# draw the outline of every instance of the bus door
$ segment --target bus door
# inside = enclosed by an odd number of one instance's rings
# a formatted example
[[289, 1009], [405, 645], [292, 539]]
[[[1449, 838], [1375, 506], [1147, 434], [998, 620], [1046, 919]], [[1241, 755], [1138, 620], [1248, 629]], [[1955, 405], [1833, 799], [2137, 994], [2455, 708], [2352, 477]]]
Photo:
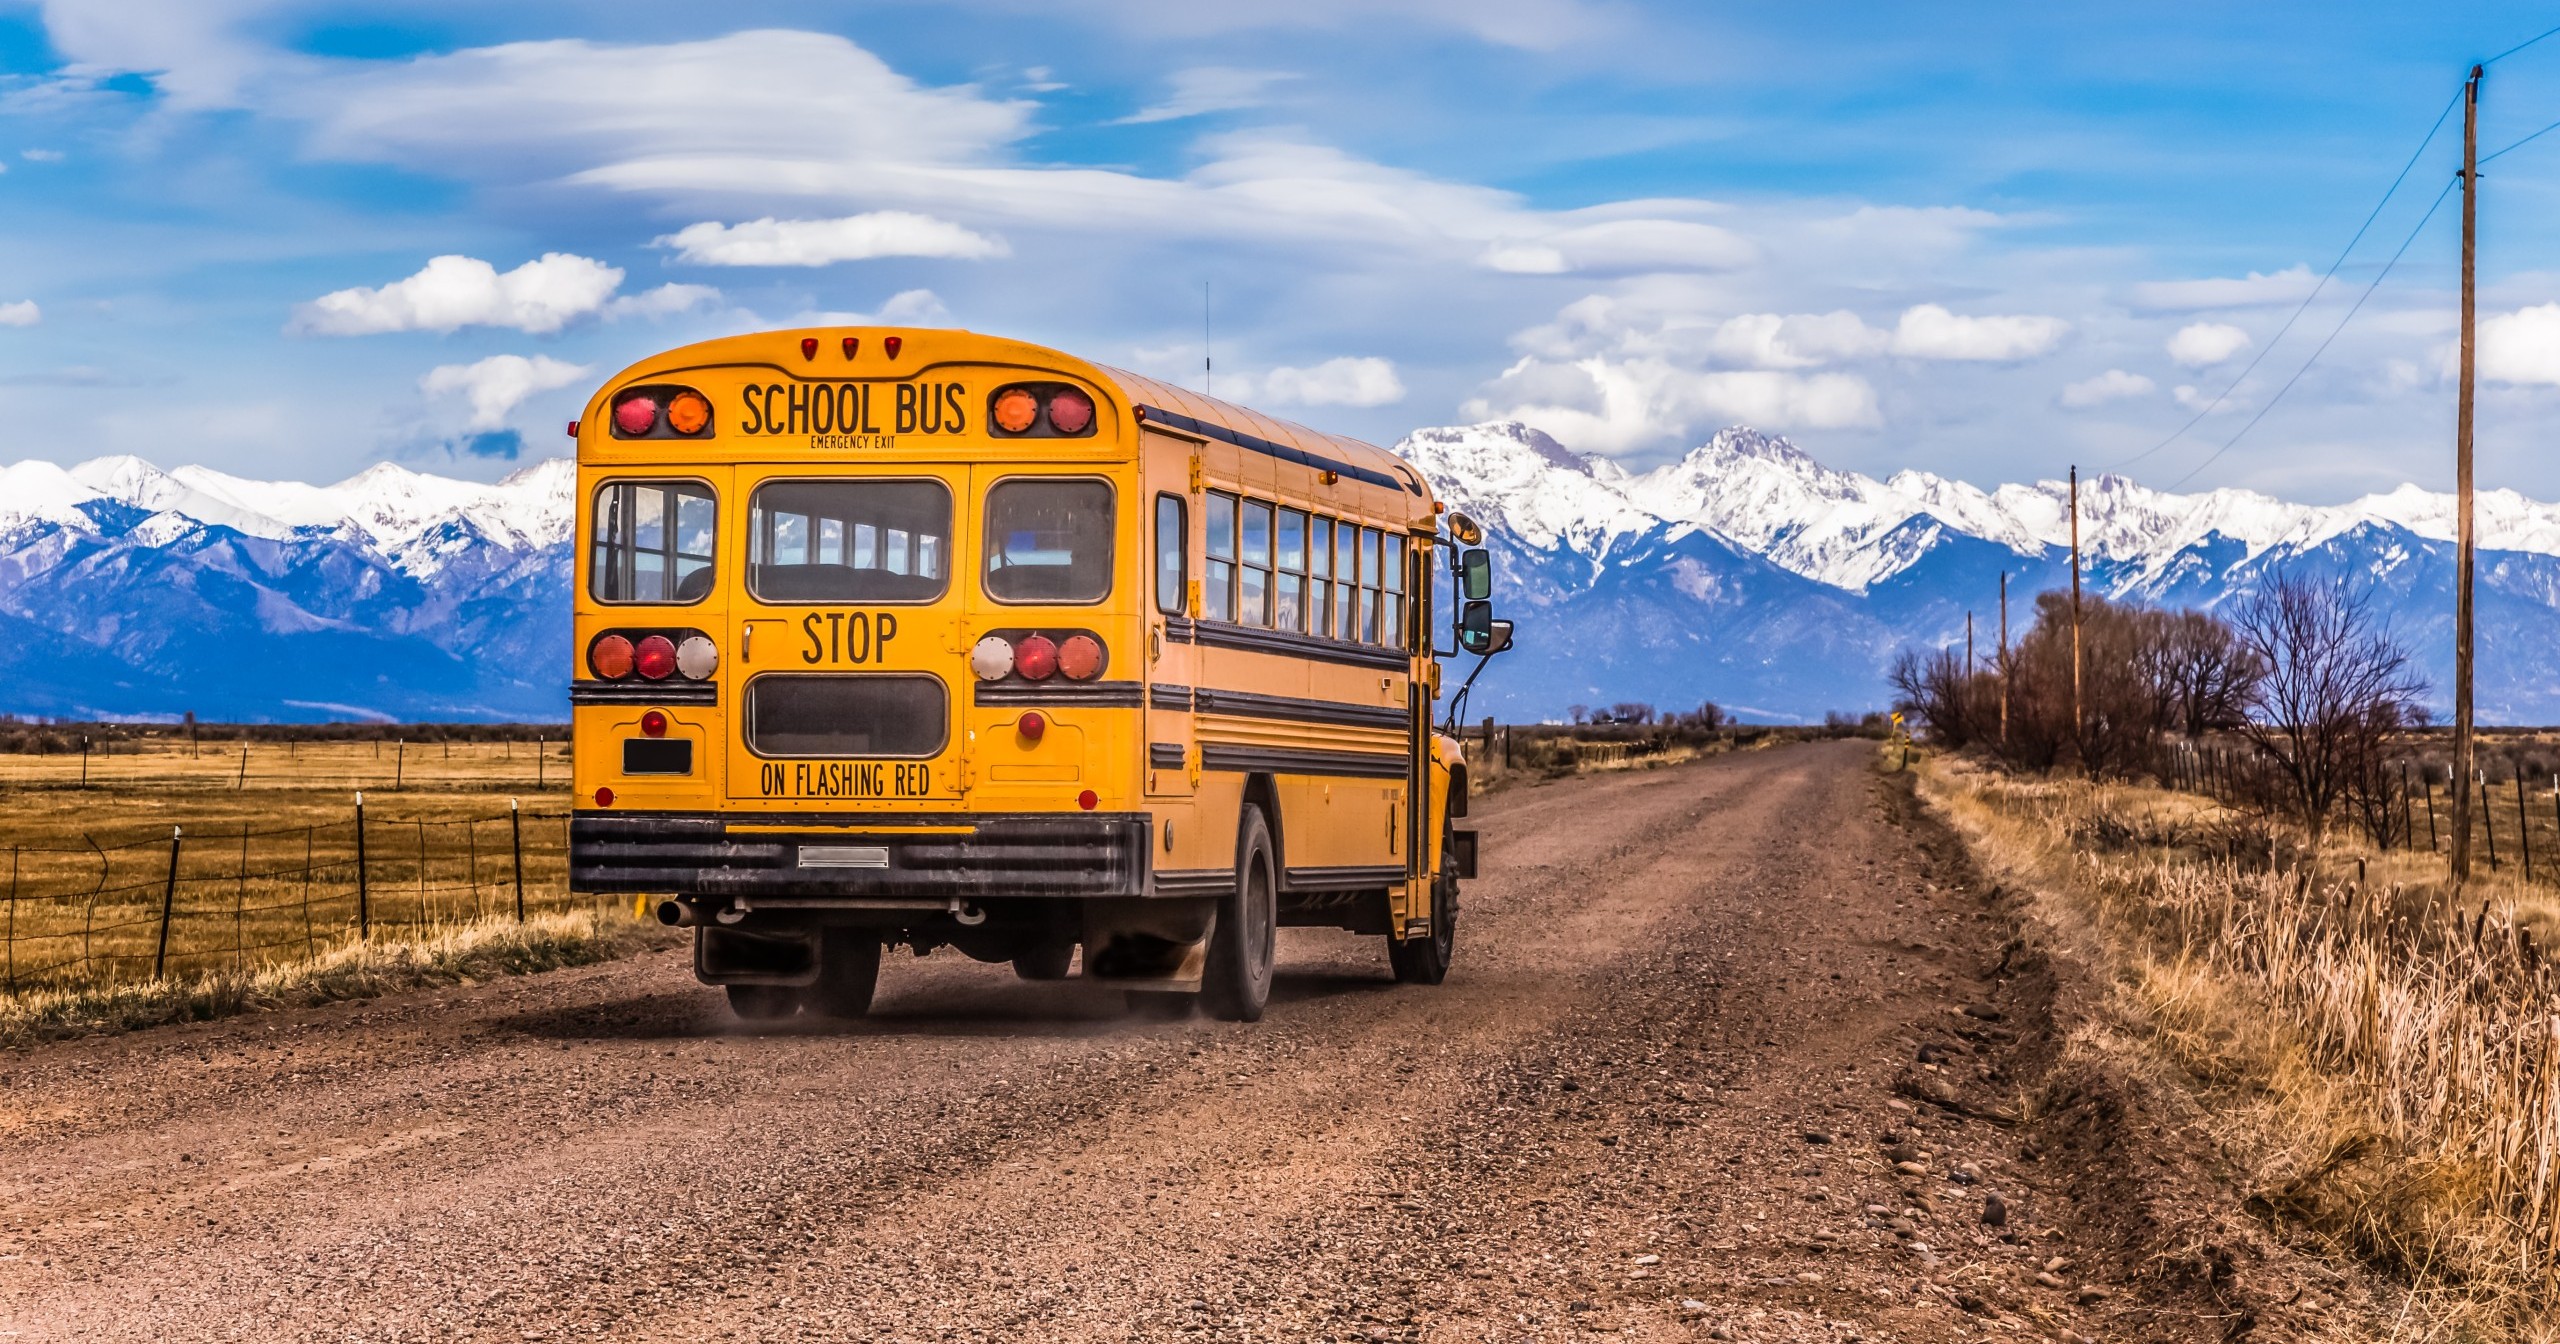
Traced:
[[1076, 807], [1084, 791], [1126, 778], [1113, 746], [1127, 747], [1126, 711], [1139, 705], [1144, 651], [1126, 646], [1126, 614], [1135, 599], [1116, 591], [1128, 487], [1104, 471], [1063, 470], [1026, 463], [991, 463], [970, 468], [976, 540], [961, 558], [969, 706], [963, 717], [972, 743], [973, 798], [988, 806], [1054, 810]]
[[1147, 643], [1144, 671], [1131, 673], [1149, 684], [1143, 722], [1145, 792], [1152, 797], [1183, 797], [1195, 793], [1200, 764], [1193, 706], [1199, 668], [1198, 646], [1190, 633], [1200, 613], [1202, 494], [1196, 487], [1197, 449], [1192, 443], [1153, 433], [1145, 435], [1142, 479], [1150, 486], [1140, 535], [1148, 557], [1148, 587], [1143, 606]]
[[967, 526], [966, 482], [919, 465], [856, 476], [822, 469], [737, 472], [737, 488], [746, 492], [732, 645], [737, 652], [724, 692], [733, 720], [727, 790], [735, 800], [854, 807], [892, 801], [954, 801], [962, 791], [964, 660], [950, 657], [962, 588], [958, 544]]

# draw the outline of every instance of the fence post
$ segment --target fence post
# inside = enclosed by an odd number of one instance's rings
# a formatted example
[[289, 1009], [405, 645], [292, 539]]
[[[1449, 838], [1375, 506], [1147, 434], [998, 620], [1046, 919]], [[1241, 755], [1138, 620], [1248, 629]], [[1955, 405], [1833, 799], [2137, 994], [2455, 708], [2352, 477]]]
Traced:
[[245, 789], [245, 776], [249, 753], [249, 743], [244, 739], [241, 749], [241, 755], [238, 774], [235, 783], [235, 791], [241, 791]]
[[395, 792], [404, 788], [405, 766], [405, 740], [400, 740], [395, 747]]
[[545, 776], [547, 768], [547, 757], [544, 737], [537, 736], [537, 790], [545, 788]]
[[2432, 783], [2422, 775], [2420, 782], [2429, 819], [2430, 853], [2436, 852], [2439, 847], [2439, 841], [2436, 816], [2432, 798]]
[[369, 883], [368, 879], [363, 795], [358, 791], [355, 795], [355, 828], [357, 875], [357, 892], [360, 940], [369, 940]]
[[173, 826], [171, 846], [155, 959], [154, 980], [165, 978], [165, 962], [174, 907], [174, 890], [178, 875], [181, 849], [182, 828]]
[[2519, 811], [2520, 831], [2520, 850], [2524, 881], [2532, 881], [2532, 858], [2530, 842], [2530, 818], [2526, 803], [2526, 790], [2520, 768], [2515, 780]]
[[515, 920], [520, 924], [525, 920], [525, 901], [522, 862], [520, 800], [510, 797], [510, 815], [513, 882], [515, 890]]
[[2477, 777], [2481, 793], [2482, 813], [2481, 818], [2490, 870], [2494, 873], [2499, 867], [2494, 840], [2494, 814], [2490, 809], [2491, 795], [2488, 783], [2483, 770]]
[[81, 787], [85, 789], [88, 785], [89, 779], [90, 749], [90, 737], [84, 734], [81, 739], [82, 747], [82, 758]]
[[2414, 819], [2413, 810], [2407, 796], [2409, 780], [2408, 762], [2404, 759], [2400, 764], [2403, 788], [2404, 838], [2404, 851], [2414, 851]]
[[242, 829], [240, 859], [235, 882], [235, 970], [245, 966], [245, 888], [249, 859], [251, 824], [244, 820]]
[[18, 903], [20, 856], [19, 846], [12, 845], [12, 854], [6, 938], [0, 941], [0, 947], [4, 947], [7, 961], [6, 980], [8, 991], [14, 994], [16, 990], [14, 967], [15, 917]]

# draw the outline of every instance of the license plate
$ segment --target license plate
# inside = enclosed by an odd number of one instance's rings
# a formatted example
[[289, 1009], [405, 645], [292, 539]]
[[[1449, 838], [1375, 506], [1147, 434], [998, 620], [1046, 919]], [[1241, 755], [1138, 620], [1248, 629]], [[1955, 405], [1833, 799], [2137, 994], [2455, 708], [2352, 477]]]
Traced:
[[805, 845], [798, 848], [798, 866], [804, 868], [833, 868], [884, 869], [889, 866], [889, 856], [886, 847]]

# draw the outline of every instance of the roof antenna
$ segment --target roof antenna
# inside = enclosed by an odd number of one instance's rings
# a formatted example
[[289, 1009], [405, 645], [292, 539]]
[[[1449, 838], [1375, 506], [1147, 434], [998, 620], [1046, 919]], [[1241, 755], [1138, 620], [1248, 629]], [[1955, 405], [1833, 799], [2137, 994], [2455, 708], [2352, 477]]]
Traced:
[[1210, 282], [1204, 279], [1203, 286], [1204, 395], [1212, 395], [1213, 369], [1210, 342]]

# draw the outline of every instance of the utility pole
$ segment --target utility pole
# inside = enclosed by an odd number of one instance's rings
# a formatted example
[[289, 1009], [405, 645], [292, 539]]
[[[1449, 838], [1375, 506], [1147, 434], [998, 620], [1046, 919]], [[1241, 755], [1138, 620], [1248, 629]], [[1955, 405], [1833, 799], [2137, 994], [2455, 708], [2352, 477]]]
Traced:
[[2080, 749], [2083, 723], [2081, 631], [2082, 618], [2080, 533], [2077, 500], [2077, 464], [2071, 466], [2069, 495], [2072, 584], [2072, 670], [2073, 738], [2075, 750]]
[[1968, 681], [1973, 677], [1975, 666], [1974, 633], [1974, 613], [1969, 609], [1966, 614], [1966, 657], [1965, 670]]
[[[2456, 597], [2455, 710], [2453, 779], [2471, 779], [2474, 772], [2473, 644], [2475, 543], [2473, 494], [2475, 265], [2477, 185], [2477, 108], [2483, 68], [2475, 64], [2466, 83], [2464, 146], [2457, 447], [2458, 552]], [[2471, 800], [2469, 788], [2455, 788], [2451, 872], [2456, 884], [2470, 876]]]
[[2008, 574], [2003, 570], [2000, 576], [1999, 609], [2000, 623], [1999, 634], [1998, 670], [2000, 678], [2000, 733], [2002, 742], [2006, 744], [2008, 737], [2010, 665], [2008, 642]]

